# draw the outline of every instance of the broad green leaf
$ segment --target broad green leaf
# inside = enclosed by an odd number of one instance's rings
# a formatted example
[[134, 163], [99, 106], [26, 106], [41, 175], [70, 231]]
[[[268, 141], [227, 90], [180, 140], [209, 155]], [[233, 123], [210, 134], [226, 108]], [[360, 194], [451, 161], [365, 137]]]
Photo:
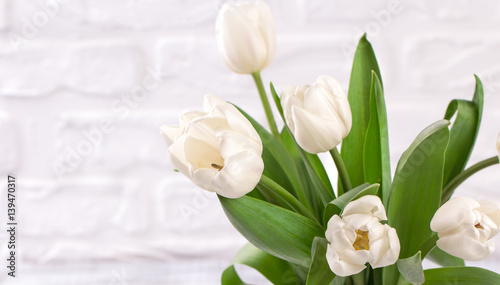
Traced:
[[481, 268], [471, 267], [455, 267], [447, 268], [443, 268], [429, 269], [424, 271], [425, 277], [425, 285], [448, 285], [446, 284], [455, 285], [496, 285], [500, 284], [500, 274]]
[[442, 266], [448, 267], [452, 267], [465, 266], [464, 260], [460, 258], [451, 255], [443, 251], [436, 246], [432, 250], [426, 257], [427, 258], [432, 261]]
[[263, 174], [275, 181], [291, 193], [296, 196], [298, 191], [302, 191], [302, 186], [297, 169], [294, 166], [293, 160], [285, 148], [278, 140], [256, 121], [242, 110], [238, 108], [238, 109], [250, 122], [256, 130], [262, 140], [263, 146], [263, 150], [262, 157], [264, 161], [264, 170]]
[[293, 137], [292, 137], [288, 128], [284, 128], [281, 134], [282, 141], [290, 155], [294, 158], [295, 165], [301, 174], [300, 177], [304, 186], [305, 195], [307, 199], [321, 219], [323, 211], [324, 205], [325, 204], [334, 199], [333, 189], [330, 182], [327, 174], [318, 156], [314, 154], [310, 154], [302, 150], [295, 141]]
[[379, 183], [381, 190], [379, 194], [384, 205], [387, 206], [390, 191], [391, 177], [390, 162], [389, 143], [387, 117], [383, 89], [376, 73], [372, 71], [372, 80], [370, 102], [370, 113], [369, 124], [366, 133], [366, 137], [364, 141], [364, 147], [363, 162], [365, 181], [369, 183]]
[[309, 267], [311, 262], [311, 245], [315, 236], [324, 236], [325, 230], [315, 222], [298, 214], [261, 200], [246, 196], [236, 199], [230, 199], [219, 196], [219, 199], [227, 217], [236, 229], [254, 245], [260, 249], [279, 258], [307, 267]]
[[412, 284], [419, 284], [417, 285], [423, 284], [425, 280], [424, 275], [421, 259], [421, 253], [417, 252], [414, 256], [403, 259], [399, 259], [396, 264], [399, 271], [406, 281], [410, 282]]
[[433, 235], [429, 225], [435, 211], [440, 207], [441, 192], [443, 180], [444, 156], [449, 139], [448, 120], [440, 120], [423, 130], [400, 158], [392, 185], [391, 195], [389, 200], [388, 217], [388, 223], [397, 230], [401, 245], [400, 258], [406, 258], [412, 256], [419, 251], [425, 242]]
[[383, 273], [382, 280], [382, 284], [398, 284], [404, 279], [401, 275], [398, 269], [396, 264], [394, 264], [382, 268], [382, 275]]
[[253, 268], [259, 272], [271, 282], [276, 285], [290, 285], [301, 284], [301, 280], [296, 274], [288, 262], [271, 255], [257, 248], [249, 243], [240, 249], [234, 258], [233, 265], [229, 266], [223, 273], [221, 280], [221, 284], [223, 285], [244, 284], [239, 277], [234, 269], [234, 264], [242, 264]]
[[316, 191], [312, 188], [313, 183], [311, 181], [312, 178], [308, 175], [303, 175], [307, 173], [307, 169], [305, 165], [302, 157], [297, 146], [288, 129], [289, 128], [284, 127], [281, 133], [282, 142], [288, 152], [291, 156], [298, 171], [298, 173], [302, 174], [298, 176], [301, 181], [303, 186], [303, 191], [297, 194], [300, 194], [299, 199], [301, 201], [311, 209], [314, 211], [316, 216], [320, 219], [322, 216], [321, 202], [316, 194]]
[[[355, 54], [350, 80], [348, 94], [348, 98], [352, 114], [352, 127], [349, 134], [342, 142], [341, 155], [346, 166], [353, 187], [363, 184], [365, 181], [363, 162], [363, 148], [370, 117], [370, 95], [372, 76], [372, 70], [376, 73], [379, 79], [381, 79], [379, 68], [371, 45], [364, 35], [359, 42]], [[339, 182], [339, 197], [343, 192]]]
[[312, 253], [313, 253], [311, 266], [310, 266], [307, 280], [306, 285], [329, 284], [335, 278], [335, 274], [331, 270], [327, 261], [326, 256], [326, 252], [328, 244], [327, 238], [316, 237], [313, 242], [312, 249]]
[[[472, 152], [480, 126], [483, 109], [484, 93], [482, 84], [479, 78], [475, 75], [476, 83], [474, 96], [472, 101], [462, 100], [454, 100], [450, 102], [445, 115], [445, 119], [450, 120], [454, 115], [456, 116], [450, 132], [450, 140], [445, 159], [444, 186], [464, 170]], [[446, 202], [453, 193], [443, 193], [442, 203]]]
[[221, 285], [248, 285], [241, 280], [236, 271], [234, 265], [230, 265], [232, 266], [227, 267], [222, 274], [221, 279]]
[[369, 183], [365, 183], [361, 185], [352, 189], [346, 193], [334, 200], [327, 204], [324, 211], [324, 224], [327, 224], [331, 217], [335, 215], [340, 215], [343, 210], [348, 203], [366, 195], [376, 195], [379, 188], [379, 184], [374, 184], [370, 185]]

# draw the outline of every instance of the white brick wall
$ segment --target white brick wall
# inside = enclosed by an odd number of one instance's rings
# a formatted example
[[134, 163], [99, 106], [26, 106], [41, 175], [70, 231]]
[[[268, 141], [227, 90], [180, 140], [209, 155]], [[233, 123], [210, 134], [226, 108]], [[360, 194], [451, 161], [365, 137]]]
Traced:
[[[201, 108], [203, 94], [211, 92], [239, 105], [264, 123], [264, 118], [251, 77], [231, 73], [219, 56], [214, 36], [214, 19], [223, 1], [144, 0], [140, 1], [93, 0], [0, 0], [0, 181], [4, 184], [6, 172], [14, 173], [19, 181], [19, 283], [7, 278], [5, 265], [0, 267], [0, 283], [9, 284], [200, 284], [200, 280], [216, 285], [221, 271], [244, 241], [226, 219], [215, 197], [199, 190], [179, 174], [172, 171], [158, 127], [164, 123], [176, 124], [181, 110]], [[269, 0], [276, 19], [278, 34], [278, 52], [274, 63], [263, 72], [264, 81], [273, 81], [278, 91], [288, 84], [311, 83], [320, 73], [335, 76], [347, 89], [354, 48], [361, 34], [366, 31], [378, 57], [386, 91], [393, 169], [402, 152], [425, 126], [442, 117], [449, 101], [454, 98], [471, 98], [474, 87], [473, 73], [479, 74], [485, 86], [486, 98], [483, 123], [471, 163], [495, 155], [494, 143], [500, 128], [500, 4], [496, 1], [383, 1]], [[500, 200], [498, 185], [499, 166], [495, 166], [474, 177], [457, 191], [462, 194]], [[500, 273], [500, 252], [477, 264]], [[5, 223], [0, 219], [0, 257], [7, 257]], [[6, 213], [6, 202], [1, 198], [0, 213]], [[72, 167], [61, 168], [61, 162], [71, 163]], [[6, 196], [2, 186], [0, 196]]]

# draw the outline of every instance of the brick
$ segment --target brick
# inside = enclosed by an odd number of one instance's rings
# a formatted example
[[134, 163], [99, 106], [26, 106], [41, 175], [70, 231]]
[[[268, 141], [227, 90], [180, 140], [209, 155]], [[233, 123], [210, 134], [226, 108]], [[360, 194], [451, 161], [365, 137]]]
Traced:
[[500, 7], [498, 2], [493, 0], [487, 0], [489, 1], [473, 2], [462, 1], [456, 2], [437, 3], [434, 1], [415, 1], [407, 4], [408, 8], [412, 10], [419, 18], [431, 21], [437, 20], [458, 21], [456, 20], [465, 21], [481, 22], [487, 19], [488, 23], [499, 20], [499, 9]]
[[193, 234], [210, 230], [215, 232], [226, 229], [227, 221], [215, 194], [202, 189], [193, 184], [190, 180], [177, 172], [173, 172], [158, 185], [156, 206], [159, 223], [161, 226], [173, 234]]
[[5, 30], [7, 26], [7, 19], [8, 11], [7, 0], [0, 0], [0, 31]]
[[132, 46], [106, 42], [93, 44], [82, 44], [78, 43], [72, 44], [61, 43], [55, 44], [30, 42], [27, 46], [19, 48], [18, 52], [13, 51], [0, 53], [0, 76], [3, 82], [0, 88], [0, 95], [9, 96], [43, 96], [62, 89], [68, 89], [79, 92], [101, 95], [107, 95], [130, 91], [137, 82], [142, 69], [142, 63], [140, 59], [140, 52]]
[[[432, 35], [428, 36], [420, 35], [414, 35], [411, 40], [407, 41], [404, 47], [403, 55], [404, 59], [403, 66], [411, 67], [404, 71], [411, 75], [411, 87], [420, 90], [425, 90], [435, 92], [452, 92], [461, 91], [460, 96], [469, 98], [473, 92], [474, 82], [473, 74], [483, 74], [491, 81], [493, 79], [492, 86], [498, 85], [495, 78], [500, 78], [500, 69], [490, 64], [493, 62], [499, 62], [500, 56], [496, 51], [500, 48], [500, 42], [493, 37], [488, 37], [487, 35], [477, 36], [469, 34], [468, 36], [460, 37], [446, 37], [442, 35]], [[489, 56], [482, 56], [485, 54]]]
[[72, 50], [69, 55], [70, 60], [70, 64], [66, 65], [64, 70], [68, 77], [68, 84], [70, 88], [84, 93], [103, 94], [110, 94], [130, 91], [134, 83], [138, 83], [143, 67], [140, 50], [132, 45], [124, 45], [112, 43], [97, 43], [80, 46]]
[[[359, 0], [347, 2], [339, 1], [315, 0], [312, 1], [308, 0], [301, 0], [299, 1], [295, 1], [297, 20], [305, 24], [308, 23], [318, 23], [346, 21], [352, 22], [355, 21], [369, 21], [374, 19], [373, 14], [378, 13], [383, 10], [388, 10], [388, 1], [372, 1], [368, 2]], [[280, 5], [287, 5], [289, 4], [284, 2]], [[363, 9], [358, 8], [363, 6]]]
[[170, 29], [201, 27], [205, 26], [206, 24], [213, 25], [217, 11], [211, 1], [198, 1], [195, 5], [189, 2], [178, 0], [171, 1], [153, 0], [146, 0], [134, 1], [125, 5], [120, 0], [105, 1], [91, 0], [86, 2], [88, 6], [86, 17], [86, 21], [99, 27], [112, 28], [143, 29], [161, 28]]
[[2, 157], [2, 162], [0, 165], [0, 173], [6, 173], [13, 172], [19, 164], [19, 141], [20, 143], [19, 133], [16, 128], [14, 123], [8, 114], [0, 113], [0, 136], [2, 140], [0, 144], [0, 157]]
[[[178, 124], [178, 111], [170, 115], [163, 112], [154, 112], [140, 113], [140, 104], [134, 109], [130, 109], [131, 115], [122, 118], [114, 112], [110, 104], [107, 112], [97, 112], [91, 113], [84, 111], [68, 111], [60, 115], [60, 122], [57, 129], [55, 146], [56, 152], [52, 164], [58, 167], [54, 174], [64, 178], [87, 174], [97, 175], [104, 173], [111, 175], [116, 175], [127, 170], [134, 170], [138, 163], [165, 170], [171, 168], [167, 155], [167, 149], [158, 129], [161, 125], [167, 123]], [[104, 121], [109, 128], [102, 128]]]
[[58, 237], [88, 237], [100, 235], [114, 225], [112, 219], [119, 208], [123, 192], [122, 185], [117, 183], [88, 179], [59, 184], [47, 181], [30, 181], [24, 176], [23, 191], [19, 193], [19, 206], [26, 210], [19, 210], [18, 221], [23, 224], [22, 236], [27, 238]]
[[11, 28], [10, 33], [26, 38], [28, 41], [46, 37], [69, 37], [82, 30], [82, 26], [84, 6], [84, 1], [80, 0], [20, 0], [18, 1], [10, 1], [10, 15], [9, 19]]
[[215, 39], [215, 35], [208, 37], [196, 37], [192, 36], [164, 39], [159, 42], [156, 49], [159, 67], [162, 73], [168, 74], [169, 78], [166, 83], [170, 89], [175, 89], [190, 90], [194, 93], [201, 93], [214, 92], [215, 90], [242, 89], [254, 86], [249, 76], [242, 75], [233, 73], [225, 64], [219, 52]]

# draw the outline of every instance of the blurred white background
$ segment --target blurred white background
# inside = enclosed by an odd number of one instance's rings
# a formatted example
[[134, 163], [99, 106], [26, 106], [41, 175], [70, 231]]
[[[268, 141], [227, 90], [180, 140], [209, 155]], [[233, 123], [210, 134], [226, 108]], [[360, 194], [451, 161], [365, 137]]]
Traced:
[[[5, 185], [6, 173], [14, 173], [18, 182], [18, 265], [16, 278], [8, 277], [6, 266], [6, 187], [2, 186], [0, 194], [0, 284], [219, 284], [220, 275], [244, 240], [227, 221], [214, 195], [198, 189], [179, 173], [173, 172], [158, 128], [163, 124], [178, 124], [178, 113], [186, 109], [201, 109], [203, 94], [211, 92], [240, 106], [264, 124], [265, 118], [251, 77], [232, 73], [223, 63], [215, 43], [214, 24], [217, 11], [224, 1], [188, 0], [0, 0], [0, 182]], [[278, 91], [287, 85], [312, 83], [318, 75], [327, 74], [337, 78], [347, 90], [354, 49], [361, 35], [366, 31], [378, 58], [384, 84], [388, 112], [392, 165], [393, 171], [401, 154], [424, 127], [443, 117], [448, 102], [455, 98], [471, 99], [474, 88], [474, 73], [482, 79], [485, 89], [485, 106], [482, 127], [469, 164], [496, 155], [495, 142], [500, 126], [500, 3], [496, 1], [405, 1], [269, 0], [277, 23], [278, 49], [274, 63], [262, 73], [265, 82], [273, 81]], [[500, 167], [494, 166], [475, 176], [457, 190], [459, 194], [500, 201]], [[500, 273], [500, 250], [482, 262], [471, 263]]]

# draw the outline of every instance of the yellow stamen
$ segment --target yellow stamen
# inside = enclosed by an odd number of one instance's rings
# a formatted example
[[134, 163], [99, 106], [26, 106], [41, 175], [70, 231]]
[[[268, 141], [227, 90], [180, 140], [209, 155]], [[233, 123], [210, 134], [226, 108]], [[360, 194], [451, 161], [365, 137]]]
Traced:
[[479, 229], [484, 230], [484, 227], [479, 223], [478, 222], [475, 226], [475, 228]]
[[354, 246], [355, 250], [368, 250], [370, 249], [369, 244], [368, 231], [364, 231], [357, 229], [359, 230], [355, 230], [356, 235], [356, 239], [354, 243], [353, 244], [353, 248]]

